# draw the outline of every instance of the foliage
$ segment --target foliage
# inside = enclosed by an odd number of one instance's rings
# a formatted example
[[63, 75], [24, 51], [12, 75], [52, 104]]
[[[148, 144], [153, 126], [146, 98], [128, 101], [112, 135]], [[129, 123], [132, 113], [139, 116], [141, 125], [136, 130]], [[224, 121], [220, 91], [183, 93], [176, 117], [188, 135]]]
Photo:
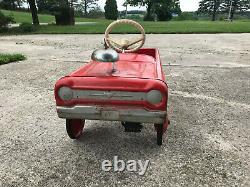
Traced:
[[37, 0], [37, 5], [39, 12], [48, 13], [49, 13], [55, 16], [56, 24], [59, 25], [73, 25], [75, 24], [74, 15], [74, 10], [73, 6], [76, 1], [77, 0]]
[[26, 57], [24, 55], [20, 54], [1, 54], [0, 52], [0, 65], [6, 64], [12, 62], [21, 61], [26, 59]]
[[37, 2], [38, 11], [44, 13], [49, 13], [53, 12], [58, 5], [56, 0], [36, 0]]
[[33, 24], [25, 22], [23, 24], [22, 22], [19, 26], [20, 31], [23, 32], [32, 32], [36, 31], [36, 28]]
[[172, 17], [172, 13], [179, 14], [181, 13], [180, 5], [179, 0], [128, 0], [128, 4], [132, 5], [133, 6], [146, 6], [147, 10], [147, 12], [144, 18], [145, 21], [151, 21], [155, 20], [154, 15], [156, 15], [158, 20], [161, 21], [167, 21], [171, 19]]
[[92, 15], [94, 12], [94, 14], [98, 12], [99, 13], [100, 13], [100, 9], [101, 10], [97, 3], [98, 0], [76, 0], [74, 6], [76, 10], [80, 12], [84, 12], [84, 16], [87, 16], [90, 11], [92, 11]]
[[6, 9], [8, 10], [12, 10], [21, 9], [21, 7], [25, 0], [0, 0], [0, 8]]
[[13, 23], [14, 22], [14, 18], [13, 17], [4, 15], [0, 10], [0, 30], [2, 28], [6, 28], [9, 23]]
[[201, 2], [200, 0], [199, 6], [198, 13], [203, 13], [207, 14], [212, 15], [212, 21], [215, 21], [216, 20], [216, 16], [220, 8], [222, 1], [223, 0], [202, 0]]
[[172, 19], [172, 9], [171, 11], [172, 5], [172, 1], [159, 0], [154, 3], [154, 11], [157, 16], [158, 21], [168, 21]]
[[89, 11], [87, 17], [94, 18], [103, 18], [104, 17], [104, 13], [99, 6], [97, 6], [95, 7]]
[[59, 25], [74, 25], [75, 23], [74, 16], [74, 12], [73, 8], [67, 7], [59, 7], [57, 10], [56, 14], [55, 12], [55, 16], [56, 24]]
[[173, 20], [178, 21], [191, 20], [195, 20], [193, 21], [198, 20], [198, 18], [196, 14], [192, 12], [182, 12], [179, 16], [173, 19]]
[[111, 20], [116, 20], [118, 17], [117, 3], [116, 0], [106, 0], [106, 3], [104, 8], [105, 10], [105, 18]]
[[[221, 5], [221, 11], [224, 12], [228, 12], [230, 13], [229, 18], [231, 20], [235, 19], [234, 18], [235, 13], [238, 12], [244, 12], [250, 9], [250, 1], [248, 0], [234, 0], [230, 1], [228, 0], [224, 0]], [[231, 11], [230, 9], [231, 6]]]
[[198, 13], [205, 13], [211, 15], [212, 15], [212, 21], [214, 21], [215, 20], [218, 13], [219, 12], [230, 13], [230, 17], [231, 21], [234, 17], [234, 14], [237, 12], [242, 12], [247, 11], [250, 7], [250, 1], [248, 0], [202, 0], [201, 2], [200, 0], [199, 6]]

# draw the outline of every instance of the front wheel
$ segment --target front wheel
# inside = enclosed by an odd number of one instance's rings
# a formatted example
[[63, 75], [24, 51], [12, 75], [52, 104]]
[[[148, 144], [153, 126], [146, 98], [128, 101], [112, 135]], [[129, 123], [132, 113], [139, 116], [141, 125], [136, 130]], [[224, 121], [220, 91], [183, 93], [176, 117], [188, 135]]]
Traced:
[[66, 129], [68, 136], [72, 139], [79, 139], [83, 132], [84, 124], [85, 124], [85, 120], [81, 119], [66, 119]]

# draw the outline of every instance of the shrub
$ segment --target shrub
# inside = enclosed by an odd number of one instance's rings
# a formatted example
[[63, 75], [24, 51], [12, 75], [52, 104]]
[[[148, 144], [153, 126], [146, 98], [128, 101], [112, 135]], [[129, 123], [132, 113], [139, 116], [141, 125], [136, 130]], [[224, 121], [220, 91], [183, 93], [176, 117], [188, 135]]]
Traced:
[[190, 12], [182, 12], [179, 16], [174, 18], [175, 21], [192, 20], [198, 20], [197, 14], [196, 16], [194, 13]]
[[157, 16], [158, 21], [168, 21], [172, 19], [172, 14], [167, 4], [163, 4], [162, 6], [156, 6], [155, 9], [155, 13]]
[[74, 13], [74, 9], [67, 7], [61, 7], [57, 9], [55, 15], [56, 24], [59, 25], [73, 25], [75, 24]]
[[130, 14], [132, 15], [128, 14], [127, 17], [129, 19], [137, 21], [142, 21], [143, 19], [140, 15], [136, 14], [138, 15], [134, 14]]
[[25, 32], [32, 32], [36, 31], [36, 28], [33, 24], [29, 23], [21, 23], [19, 27], [20, 31]]
[[147, 13], [144, 18], [143, 20], [146, 21], [155, 21], [155, 20], [154, 16], [150, 15]]
[[14, 23], [14, 21], [13, 17], [9, 16], [5, 16], [0, 10], [0, 30], [1, 28], [5, 28], [9, 25], [7, 24]]

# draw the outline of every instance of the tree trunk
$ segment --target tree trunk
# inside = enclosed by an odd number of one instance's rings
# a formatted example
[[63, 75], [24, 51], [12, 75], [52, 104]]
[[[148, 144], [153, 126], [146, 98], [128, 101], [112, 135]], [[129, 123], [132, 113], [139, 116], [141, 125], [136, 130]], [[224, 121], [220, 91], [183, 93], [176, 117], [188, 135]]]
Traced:
[[28, 1], [30, 8], [32, 16], [33, 24], [35, 25], [39, 25], [39, 21], [38, 17], [36, 4], [35, 0], [28, 0]]
[[216, 19], [217, 3], [216, 0], [214, 0], [213, 4], [214, 2], [213, 6], [212, 19], [212, 21], [215, 21]]
[[234, 17], [235, 9], [236, 11], [237, 1], [234, 0], [232, 5], [232, 9], [230, 15], [230, 21], [233, 21]]
[[233, 8], [230, 15], [230, 21], [233, 21], [234, 17], [235, 9]]
[[87, 7], [88, 5], [87, 0], [85, 0], [84, 3], [84, 12], [85, 18], [87, 15]]

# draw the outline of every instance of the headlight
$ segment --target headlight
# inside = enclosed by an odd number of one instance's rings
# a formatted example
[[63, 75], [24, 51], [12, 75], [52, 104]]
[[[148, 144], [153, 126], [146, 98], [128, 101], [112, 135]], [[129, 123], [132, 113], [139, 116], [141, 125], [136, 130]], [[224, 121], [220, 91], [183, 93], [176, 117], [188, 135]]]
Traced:
[[151, 103], [152, 104], [159, 104], [162, 100], [162, 95], [160, 91], [156, 90], [151, 90], [151, 91], [147, 93], [147, 101]]
[[58, 92], [59, 97], [63, 100], [68, 101], [66, 100], [71, 100], [73, 97], [73, 92], [70, 88], [66, 87], [61, 87]]

